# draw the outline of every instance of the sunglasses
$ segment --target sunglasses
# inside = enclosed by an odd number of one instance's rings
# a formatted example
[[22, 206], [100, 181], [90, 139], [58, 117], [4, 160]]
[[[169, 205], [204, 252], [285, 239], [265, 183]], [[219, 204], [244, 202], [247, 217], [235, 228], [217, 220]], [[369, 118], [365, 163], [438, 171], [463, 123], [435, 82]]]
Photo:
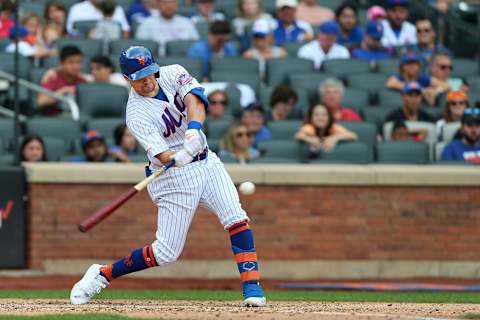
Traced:
[[221, 104], [226, 105], [227, 101], [225, 100], [209, 100], [209, 103], [212, 104]]
[[468, 108], [464, 110], [464, 114], [467, 115], [480, 116], [480, 109], [478, 108]]
[[453, 70], [453, 66], [451, 65], [438, 65], [438, 66], [441, 70], [445, 70], [450, 69], [448, 70]]
[[432, 29], [427, 28], [425, 29], [417, 29], [417, 32], [420, 33], [428, 33], [432, 31]]
[[452, 106], [462, 105], [466, 105], [466, 102], [462, 100], [463, 101], [451, 101], [449, 104]]
[[244, 136], [248, 137], [251, 137], [251, 134], [247, 132], [237, 132], [236, 134], [235, 132], [235, 137], [237, 138], [246, 137]]

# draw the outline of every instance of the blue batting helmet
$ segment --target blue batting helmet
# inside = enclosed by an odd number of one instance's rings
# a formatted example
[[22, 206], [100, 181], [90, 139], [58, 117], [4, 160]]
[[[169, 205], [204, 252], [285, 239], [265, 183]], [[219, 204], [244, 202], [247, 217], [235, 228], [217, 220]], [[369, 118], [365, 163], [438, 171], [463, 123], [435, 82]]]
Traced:
[[152, 74], [159, 72], [159, 65], [155, 61], [152, 54], [149, 49], [141, 46], [132, 46], [126, 50], [121, 53], [119, 58], [121, 70], [122, 74], [131, 80], [138, 80], [146, 77]]

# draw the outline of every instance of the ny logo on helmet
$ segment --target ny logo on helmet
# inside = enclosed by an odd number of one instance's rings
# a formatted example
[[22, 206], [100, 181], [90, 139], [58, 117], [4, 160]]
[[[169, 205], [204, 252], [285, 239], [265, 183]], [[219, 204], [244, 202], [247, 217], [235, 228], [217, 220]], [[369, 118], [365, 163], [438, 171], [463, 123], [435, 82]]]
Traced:
[[145, 57], [143, 56], [139, 56], [137, 59], [140, 65], [144, 66], [145, 64]]

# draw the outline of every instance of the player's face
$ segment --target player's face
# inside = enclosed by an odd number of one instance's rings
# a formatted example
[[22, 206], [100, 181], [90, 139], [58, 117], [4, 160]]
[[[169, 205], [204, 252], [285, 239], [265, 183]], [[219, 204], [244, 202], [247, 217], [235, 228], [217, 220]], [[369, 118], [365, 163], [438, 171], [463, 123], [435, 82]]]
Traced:
[[322, 105], [317, 105], [314, 109], [312, 113], [312, 117], [311, 120], [314, 126], [318, 128], [326, 128], [329, 120], [329, 115], [327, 109]]
[[173, 17], [177, 12], [178, 7], [177, 6], [177, 1], [175, 0], [157, 0], [158, 6], [158, 8], [160, 12], [163, 17], [169, 19]]
[[339, 17], [339, 23], [340, 27], [344, 30], [352, 30], [355, 26], [357, 23], [357, 18], [355, 13], [352, 9], [347, 7], [343, 10], [342, 11]]
[[97, 63], [91, 63], [91, 72], [95, 82], [109, 82], [110, 75], [112, 74], [112, 70], [109, 68], [104, 66], [104, 65]]
[[422, 96], [420, 92], [414, 91], [403, 95], [402, 98], [404, 102], [405, 107], [410, 110], [418, 110], [420, 106], [422, 100]]
[[428, 20], [420, 20], [416, 22], [416, 26], [418, 42], [421, 44], [427, 45], [433, 43], [435, 38], [435, 33], [432, 26], [430, 21]]
[[460, 121], [461, 118], [467, 105], [466, 101], [462, 99], [459, 99], [455, 98], [448, 104], [449, 106], [452, 117], [455, 121]]
[[81, 74], [82, 62], [82, 56], [80, 55], [75, 55], [67, 58], [62, 62], [62, 66], [63, 70], [67, 75], [72, 76], [78, 76]]
[[86, 147], [85, 150], [85, 155], [87, 158], [89, 162], [103, 162], [105, 158], [107, 152], [106, 147], [104, 142], [100, 140], [90, 142]]
[[284, 7], [281, 8], [277, 10], [277, 15], [278, 17], [283, 23], [288, 25], [293, 23], [295, 20], [296, 9], [297, 8], [284, 6]]
[[408, 9], [402, 6], [396, 6], [392, 8], [387, 10], [387, 16], [390, 21], [394, 26], [395, 27], [400, 27], [403, 22], [407, 19], [408, 15]]
[[128, 128], [126, 128], [123, 135], [121, 142], [121, 147], [124, 149], [129, 150], [133, 150], [136, 148], [137, 144], [137, 143], [133, 135]]
[[143, 96], [150, 97], [154, 96], [154, 94], [157, 88], [158, 84], [157, 82], [154, 74], [153, 74], [139, 80], [129, 80], [129, 82], [132, 87], [139, 95]]
[[43, 156], [44, 151], [43, 148], [42, 144], [37, 140], [31, 140], [30, 142], [26, 144], [23, 151], [23, 155], [25, 159], [25, 161], [33, 161], [31, 162], [41, 161]]
[[337, 108], [341, 106], [342, 97], [340, 89], [336, 87], [331, 86], [326, 88], [323, 95], [322, 96], [322, 102], [327, 108], [331, 108], [333, 109]]

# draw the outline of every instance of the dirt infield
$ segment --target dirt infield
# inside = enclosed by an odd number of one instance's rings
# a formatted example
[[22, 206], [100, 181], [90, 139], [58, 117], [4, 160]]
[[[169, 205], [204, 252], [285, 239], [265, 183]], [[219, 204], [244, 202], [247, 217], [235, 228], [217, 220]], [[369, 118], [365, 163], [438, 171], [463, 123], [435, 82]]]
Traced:
[[479, 312], [480, 306], [472, 304], [424, 304], [402, 303], [385, 303], [293, 302], [269, 302], [268, 306], [263, 308], [246, 308], [241, 306], [241, 302], [197, 301], [170, 301], [148, 300], [97, 300], [92, 303], [81, 306], [70, 305], [68, 300], [48, 299], [0, 299], [0, 315], [14, 314], [23, 315], [35, 315], [69, 313], [106, 312], [145, 318], [181, 319], [224, 320], [236, 319], [247, 320], [257, 319], [264, 320], [349, 319], [456, 319], [467, 313]]

